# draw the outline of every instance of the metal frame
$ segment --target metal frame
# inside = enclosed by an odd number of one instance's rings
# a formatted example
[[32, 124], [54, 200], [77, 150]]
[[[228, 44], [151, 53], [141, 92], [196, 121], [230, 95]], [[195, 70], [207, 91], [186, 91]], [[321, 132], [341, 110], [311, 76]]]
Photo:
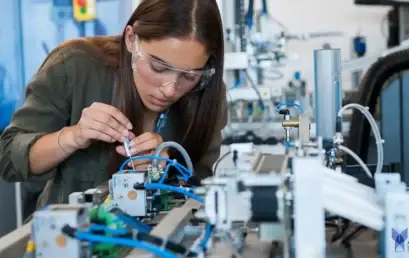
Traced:
[[8, 234], [0, 239], [0, 258], [23, 257], [25, 252], [25, 246], [27, 243], [29, 239], [31, 232], [31, 221], [23, 226]]
[[409, 182], [409, 165], [408, 161], [409, 155], [409, 146], [407, 143], [408, 139], [406, 133], [409, 129], [409, 119], [407, 112], [409, 106], [406, 100], [409, 95], [409, 89], [407, 86], [409, 83], [409, 72], [403, 72], [398, 74], [397, 74], [387, 82], [387, 85], [383, 88], [381, 96], [381, 126], [383, 137], [385, 141], [384, 146], [384, 163], [387, 164], [393, 163], [400, 164], [400, 172], [403, 180], [408, 186]]
[[[184, 205], [179, 208], [175, 208], [172, 210], [160, 221], [158, 225], [154, 227], [151, 233], [152, 235], [166, 239], [172, 240], [178, 242], [182, 242], [184, 235], [184, 229], [189, 223], [191, 218], [193, 218], [194, 212], [201, 207], [200, 203], [190, 198]], [[135, 249], [136, 250], [132, 250], [130, 254], [125, 257], [128, 258], [155, 257], [153, 254], [143, 251]]]
[[[190, 198], [183, 206], [174, 209], [167, 214], [152, 231], [152, 235], [167, 239], [172, 239], [173, 241], [182, 242], [184, 235], [184, 228], [189, 224], [190, 220], [194, 216], [194, 212], [201, 207], [201, 204]], [[0, 239], [0, 258], [23, 257], [25, 250], [25, 246], [30, 237], [31, 227], [31, 222], [18, 229]], [[244, 257], [264, 258], [271, 257], [272, 248], [274, 248], [271, 242], [261, 242], [256, 233], [250, 233], [246, 240], [246, 248], [244, 252]], [[212, 258], [220, 258], [229, 257], [233, 254], [231, 248], [222, 242], [217, 242], [214, 247], [210, 249], [207, 257]], [[353, 249], [354, 251], [367, 255], [371, 253], [368, 257], [377, 257], [372, 254], [372, 250], [376, 250], [376, 243], [373, 241], [366, 241]], [[123, 257], [128, 258], [151, 258], [155, 256], [149, 253], [134, 249], [127, 255]], [[327, 257], [336, 258], [340, 258], [345, 257], [345, 250], [335, 250], [332, 246], [327, 249]], [[371, 248], [369, 251], [367, 248]]]

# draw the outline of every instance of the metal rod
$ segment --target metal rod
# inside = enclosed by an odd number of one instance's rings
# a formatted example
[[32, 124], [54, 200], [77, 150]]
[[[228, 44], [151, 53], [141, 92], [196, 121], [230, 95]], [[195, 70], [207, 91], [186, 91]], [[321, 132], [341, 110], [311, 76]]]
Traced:
[[17, 228], [21, 227], [23, 224], [23, 212], [22, 203], [21, 188], [21, 184], [22, 183], [19, 182], [15, 183], [15, 206], [16, 214]]
[[342, 96], [341, 92], [342, 88], [341, 81], [341, 53], [340, 49], [322, 49], [314, 51], [314, 61], [315, 83], [315, 108], [316, 130], [316, 136], [321, 137], [325, 140], [330, 140], [335, 134], [335, 128], [337, 112], [338, 112], [342, 105]]

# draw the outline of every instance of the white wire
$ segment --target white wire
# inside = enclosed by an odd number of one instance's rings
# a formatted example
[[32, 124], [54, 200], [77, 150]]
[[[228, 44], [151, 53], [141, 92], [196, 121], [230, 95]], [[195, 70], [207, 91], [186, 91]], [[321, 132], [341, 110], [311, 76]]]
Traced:
[[357, 161], [359, 165], [363, 168], [364, 172], [369, 176], [367, 177], [373, 178], [373, 177], [369, 169], [365, 163], [363, 162], [361, 158], [350, 149], [344, 146], [340, 145], [339, 148], [342, 152], [343, 151], [349, 155]]
[[356, 109], [358, 110], [365, 116], [369, 123], [374, 134], [375, 139], [377, 148], [377, 164], [375, 174], [381, 173], [383, 168], [383, 140], [381, 137], [380, 131], [377, 124], [375, 120], [369, 111], [368, 108], [361, 105], [355, 103], [351, 103], [351, 104], [346, 105], [339, 110], [338, 115], [341, 118], [345, 110], [352, 109]]

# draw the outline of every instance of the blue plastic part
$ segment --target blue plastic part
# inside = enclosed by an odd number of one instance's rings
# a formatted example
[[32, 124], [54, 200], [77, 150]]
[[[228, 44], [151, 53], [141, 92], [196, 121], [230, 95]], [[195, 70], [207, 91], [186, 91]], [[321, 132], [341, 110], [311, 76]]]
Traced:
[[294, 73], [294, 80], [300, 80], [301, 78], [301, 72], [297, 71]]
[[355, 37], [353, 42], [354, 48], [354, 50], [358, 57], [364, 56], [366, 52], [367, 47], [366, 46], [366, 39], [364, 37], [358, 36], [359, 37]]
[[73, 4], [72, 0], [54, 0], [52, 1], [53, 5], [53, 6], [58, 7], [56, 6], [61, 7], [72, 7], [73, 5]]
[[281, 109], [282, 108], [293, 107], [297, 108], [300, 113], [304, 113], [304, 111], [302, 107], [296, 103], [294, 102], [280, 102], [279, 104], [275, 106], [275, 109], [277, 113], [279, 113]]

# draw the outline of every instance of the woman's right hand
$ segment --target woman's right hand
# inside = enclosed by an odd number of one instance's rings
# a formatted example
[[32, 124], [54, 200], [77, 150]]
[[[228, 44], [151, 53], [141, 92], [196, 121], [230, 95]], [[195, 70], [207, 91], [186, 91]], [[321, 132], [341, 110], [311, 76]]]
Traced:
[[94, 139], [110, 143], [117, 142], [123, 142], [125, 137], [130, 135], [130, 130], [132, 129], [132, 125], [127, 117], [115, 107], [102, 103], [96, 102], [82, 111], [82, 115], [78, 123], [73, 127], [72, 132], [73, 140], [78, 149], [83, 149], [88, 147]]

